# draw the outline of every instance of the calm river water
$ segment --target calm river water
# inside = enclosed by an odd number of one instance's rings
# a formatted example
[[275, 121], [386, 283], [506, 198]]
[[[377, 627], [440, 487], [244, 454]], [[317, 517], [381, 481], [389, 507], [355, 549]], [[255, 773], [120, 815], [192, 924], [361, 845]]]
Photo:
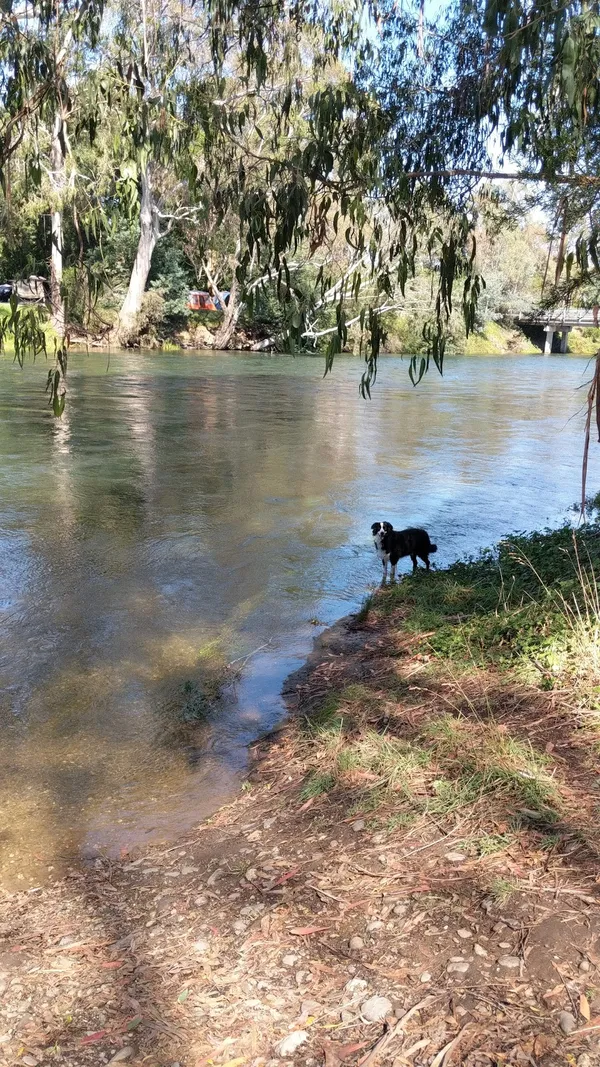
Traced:
[[[560, 522], [579, 493], [586, 360], [573, 357], [449, 358], [444, 379], [432, 373], [415, 391], [408, 382], [406, 361], [385, 357], [371, 403], [358, 398], [359, 361], [340, 358], [333, 375], [323, 381], [321, 360], [257, 355], [72, 355], [68, 409], [60, 422], [51, 418], [43, 393], [45, 366], [16, 367], [4, 357], [0, 369], [0, 878], [6, 886], [36, 884], [78, 852], [91, 857], [99, 848], [115, 853], [144, 841], [172, 839], [209, 812], [234, 788], [244, 773], [247, 743], [282, 717], [281, 682], [303, 660], [317, 629], [356, 607], [381, 574], [369, 537], [373, 519], [426, 526], [439, 546], [437, 566], [489, 545], [506, 532]], [[251, 655], [237, 684], [228, 689], [204, 726], [173, 731], [173, 716], [199, 691], [207, 649], [230, 661]], [[600, 449], [592, 444], [589, 487], [598, 490]]]

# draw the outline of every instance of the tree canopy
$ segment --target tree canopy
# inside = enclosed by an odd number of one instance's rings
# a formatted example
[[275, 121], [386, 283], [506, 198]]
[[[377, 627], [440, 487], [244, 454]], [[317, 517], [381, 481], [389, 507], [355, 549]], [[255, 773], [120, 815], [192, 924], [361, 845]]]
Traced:
[[[0, 16], [0, 171], [6, 262], [50, 277], [50, 304], [58, 357], [49, 382], [55, 413], [63, 409], [67, 342], [73, 319], [89, 321], [100, 297], [109, 312], [101, 328], [116, 344], [132, 343], [152, 313], [152, 294], [167, 265], [182, 287], [198, 278], [233, 293], [218, 343], [226, 341], [241, 307], [259, 304], [267, 292], [280, 303], [289, 348], [324, 345], [326, 372], [347, 341], [349, 328], [359, 329], [365, 364], [360, 390], [370, 395], [387, 318], [404, 304], [408, 281], [425, 265], [432, 290], [431, 313], [423, 325], [423, 352], [412, 357], [408, 372], [417, 383], [432, 362], [442, 370], [449, 325], [456, 304], [470, 332], [484, 285], [477, 248], [482, 182], [507, 175], [506, 162], [555, 221], [557, 257], [555, 275], [544, 289], [545, 299], [595, 298], [600, 260], [598, 245], [600, 12], [598, 3], [522, 3], [518, 0], [451, 0], [430, 10], [424, 0], [400, 5], [394, 0], [373, 0], [368, 4], [330, 0], [184, 0], [178, 4], [153, 0], [6, 0]], [[18, 357], [45, 344], [35, 313], [15, 305], [1, 324], [2, 337], [12, 333]]]

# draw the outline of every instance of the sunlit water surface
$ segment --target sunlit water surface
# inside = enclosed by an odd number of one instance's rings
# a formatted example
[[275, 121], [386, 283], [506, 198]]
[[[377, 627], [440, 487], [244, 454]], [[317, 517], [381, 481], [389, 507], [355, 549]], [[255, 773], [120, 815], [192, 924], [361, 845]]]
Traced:
[[[438, 545], [437, 566], [489, 545], [505, 533], [561, 522], [579, 491], [586, 360], [572, 357], [449, 358], [444, 379], [433, 373], [415, 390], [408, 381], [406, 361], [385, 357], [371, 402], [358, 398], [359, 361], [339, 358], [333, 376], [323, 380], [320, 359], [231, 354], [127, 354], [72, 355], [68, 408], [60, 422], [51, 417], [43, 395], [44, 365], [17, 368], [5, 357], [0, 368], [0, 620], [0, 878], [6, 886], [37, 884], [76, 854], [117, 853], [150, 840], [171, 840], [210, 812], [236, 787], [244, 773], [247, 744], [282, 718], [281, 686], [287, 674], [301, 663], [318, 628], [355, 608], [381, 575], [368, 533], [373, 519], [425, 525]], [[203, 688], [206, 663], [215, 657], [246, 664], [237, 684], [228, 686], [202, 724], [181, 723], [181, 707]], [[589, 487], [598, 488], [598, 455], [592, 450]]]

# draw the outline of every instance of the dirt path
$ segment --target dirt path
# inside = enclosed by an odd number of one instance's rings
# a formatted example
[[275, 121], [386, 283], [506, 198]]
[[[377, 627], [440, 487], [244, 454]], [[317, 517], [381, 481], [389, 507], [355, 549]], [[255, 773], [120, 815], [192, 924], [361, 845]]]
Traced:
[[[473, 729], [483, 729], [493, 707], [496, 732], [524, 737], [546, 755], [562, 793], [562, 819], [551, 827], [524, 825], [513, 834], [499, 802], [477, 801], [408, 821], [396, 806], [396, 793], [386, 793], [380, 808], [369, 808], [363, 788], [370, 772], [352, 765], [329, 793], [306, 790], [328, 752], [305, 735], [298, 715], [277, 735], [256, 747], [252, 780], [236, 801], [176, 846], [76, 870], [57, 885], [3, 898], [1, 909], [0, 989], [2, 996], [0, 1055], [9, 1064], [68, 1064], [72, 1067], [120, 1062], [164, 1067], [209, 1065], [273, 1067], [279, 1064], [417, 1067], [521, 1065], [589, 1067], [600, 1062], [600, 901], [595, 825], [600, 796], [586, 738], [546, 694], [503, 685], [482, 675], [472, 690], [431, 674], [425, 658], [388, 622], [376, 619], [361, 631], [344, 622], [325, 635], [307, 668], [290, 681], [287, 698], [297, 713], [313, 712], [330, 693], [358, 683], [372, 687], [368, 729], [409, 742], [435, 713], [472, 715]], [[415, 789], [438, 796], [441, 759]], [[483, 840], [500, 842], [496, 849], [480, 847]]]

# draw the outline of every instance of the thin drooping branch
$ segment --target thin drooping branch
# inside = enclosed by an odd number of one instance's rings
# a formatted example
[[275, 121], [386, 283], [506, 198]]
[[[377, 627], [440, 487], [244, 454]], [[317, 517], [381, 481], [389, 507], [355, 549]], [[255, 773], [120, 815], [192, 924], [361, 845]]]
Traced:
[[489, 171], [479, 169], [453, 168], [440, 170], [421, 170], [402, 172], [402, 178], [411, 180], [436, 178], [467, 177], [484, 180], [528, 181], [581, 186], [600, 186], [600, 175], [594, 174], [571, 174], [567, 175], [538, 172], [519, 171], [515, 172]]

